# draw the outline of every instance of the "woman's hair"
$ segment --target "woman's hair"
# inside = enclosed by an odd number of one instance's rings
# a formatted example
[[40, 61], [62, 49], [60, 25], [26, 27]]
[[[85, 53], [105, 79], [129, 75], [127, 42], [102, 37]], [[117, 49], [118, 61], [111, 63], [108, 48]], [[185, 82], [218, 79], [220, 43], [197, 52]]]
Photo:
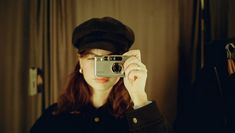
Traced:
[[[55, 114], [59, 114], [65, 112], [72, 112], [77, 111], [79, 112], [82, 107], [86, 106], [91, 103], [92, 90], [91, 90], [89, 86], [86, 82], [83, 76], [79, 71], [80, 67], [79, 62], [78, 62], [73, 73], [71, 75], [68, 83], [64, 89], [64, 92], [59, 96], [57, 110], [53, 113]], [[122, 117], [124, 113], [132, 108], [133, 104], [131, 100], [130, 96], [124, 85], [123, 80], [124, 79], [120, 79], [113, 87], [109, 95], [108, 100], [107, 100], [109, 105], [111, 105], [111, 114], [116, 117]], [[86, 50], [85, 52], [79, 53], [81, 58], [82, 57], [86, 56], [89, 52], [89, 50]]]

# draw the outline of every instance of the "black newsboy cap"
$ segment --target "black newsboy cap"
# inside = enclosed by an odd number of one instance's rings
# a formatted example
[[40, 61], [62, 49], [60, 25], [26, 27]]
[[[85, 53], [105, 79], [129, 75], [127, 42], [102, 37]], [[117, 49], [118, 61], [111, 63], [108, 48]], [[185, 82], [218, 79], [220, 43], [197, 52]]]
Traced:
[[129, 49], [132, 45], [134, 41], [134, 33], [131, 28], [125, 25], [121, 22], [111, 17], [104, 17], [102, 18], [93, 18], [86, 21], [81, 24], [74, 29], [72, 37], [72, 41], [73, 45], [77, 48], [79, 52], [81, 52], [85, 50], [95, 48], [107, 50], [112, 52], [121, 54], [129, 50]]

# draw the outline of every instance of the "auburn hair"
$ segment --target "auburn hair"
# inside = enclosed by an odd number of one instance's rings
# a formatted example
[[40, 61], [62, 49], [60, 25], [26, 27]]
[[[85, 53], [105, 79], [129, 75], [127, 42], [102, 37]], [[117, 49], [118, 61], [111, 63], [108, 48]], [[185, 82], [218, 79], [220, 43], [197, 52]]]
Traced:
[[[81, 73], [79, 72], [80, 66], [79, 62], [78, 62], [74, 70], [71, 74], [68, 82], [64, 89], [64, 92], [59, 96], [57, 104], [57, 110], [53, 113], [55, 114], [59, 114], [65, 112], [71, 112], [75, 111], [78, 112], [85, 106], [92, 103], [91, 99], [92, 93], [92, 91]], [[133, 106], [133, 103], [128, 92], [125, 87], [123, 81], [122, 77], [113, 87], [108, 97], [107, 101], [110, 106], [111, 104], [111, 114], [116, 117], [122, 117], [126, 111], [131, 110]], [[89, 52], [89, 50], [87, 50], [78, 54], [82, 57], [86, 56]]]

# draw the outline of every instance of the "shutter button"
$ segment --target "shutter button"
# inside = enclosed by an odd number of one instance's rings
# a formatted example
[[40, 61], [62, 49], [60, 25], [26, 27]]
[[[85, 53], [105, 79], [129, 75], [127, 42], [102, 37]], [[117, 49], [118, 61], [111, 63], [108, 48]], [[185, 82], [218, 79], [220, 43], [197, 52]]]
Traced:
[[100, 123], [100, 118], [99, 117], [95, 117], [94, 120], [94, 122], [98, 123], [99, 121]]
[[138, 122], [137, 118], [135, 117], [132, 118], [133, 123], [137, 124]]

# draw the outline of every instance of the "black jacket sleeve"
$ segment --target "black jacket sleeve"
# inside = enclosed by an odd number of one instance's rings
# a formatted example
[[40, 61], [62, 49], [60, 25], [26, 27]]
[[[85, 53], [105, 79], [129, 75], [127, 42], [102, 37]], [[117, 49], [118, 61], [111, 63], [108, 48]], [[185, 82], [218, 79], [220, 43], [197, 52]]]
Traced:
[[153, 102], [145, 106], [131, 111], [126, 113], [127, 120], [129, 124], [130, 130], [131, 132], [136, 133], [173, 133], [172, 129], [166, 121], [166, 120], [160, 112], [155, 102]]

